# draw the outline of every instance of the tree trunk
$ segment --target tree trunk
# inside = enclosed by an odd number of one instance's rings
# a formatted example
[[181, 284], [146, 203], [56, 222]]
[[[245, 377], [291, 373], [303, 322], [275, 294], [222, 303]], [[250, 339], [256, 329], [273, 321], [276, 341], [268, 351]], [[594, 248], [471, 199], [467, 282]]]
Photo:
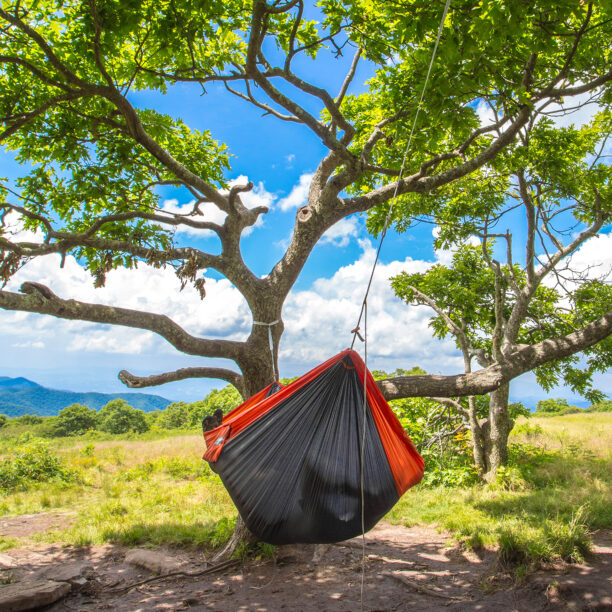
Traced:
[[480, 477], [484, 480], [489, 482], [494, 479], [500, 466], [506, 464], [508, 459], [508, 438], [514, 424], [508, 413], [509, 397], [509, 385], [504, 385], [491, 393], [489, 403], [489, 418], [479, 420], [476, 415], [475, 404], [470, 396], [469, 410], [470, 424], [473, 441], [473, 456]]
[[248, 547], [256, 542], [256, 538], [248, 529], [241, 516], [238, 515], [234, 531], [224, 548], [214, 556], [214, 561], [218, 561], [229, 558], [238, 550], [244, 547]]
[[506, 464], [508, 459], [508, 440], [510, 432], [513, 426], [513, 422], [510, 418], [508, 411], [509, 395], [509, 384], [501, 385], [497, 390], [491, 392], [489, 404], [489, 416], [485, 433], [485, 440], [486, 470], [484, 473], [485, 480], [492, 481], [495, 477], [499, 467]]
[[473, 455], [475, 464], [480, 478], [484, 477], [488, 470], [487, 454], [488, 420], [479, 421], [476, 412], [476, 404], [474, 396], [468, 396], [470, 429], [472, 433], [473, 447]]
[[[271, 363], [271, 359], [266, 359], [264, 350], [258, 353], [263, 356], [253, 358], [240, 364], [243, 375], [247, 397], [242, 397], [244, 401], [274, 381], [274, 370]], [[225, 547], [215, 556], [215, 560], [230, 558], [235, 552], [241, 548], [250, 546], [256, 542], [256, 538], [248, 529], [242, 517], [238, 514], [234, 531]]]

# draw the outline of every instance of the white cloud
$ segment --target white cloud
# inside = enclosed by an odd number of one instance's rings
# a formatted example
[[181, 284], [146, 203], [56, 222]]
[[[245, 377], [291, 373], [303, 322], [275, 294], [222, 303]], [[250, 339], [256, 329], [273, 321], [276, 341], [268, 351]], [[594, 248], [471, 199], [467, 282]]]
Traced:
[[477, 105], [475, 110], [478, 117], [482, 127], [487, 126], [495, 123], [496, 119], [495, 114], [489, 105], [484, 100], [480, 100]]
[[[363, 251], [357, 262], [341, 268], [330, 278], [319, 278], [309, 290], [295, 291], [290, 294], [283, 311], [285, 331], [280, 349], [282, 362], [309, 367], [348, 347], [352, 340], [351, 330], [356, 324], [376, 251], [369, 241], [359, 241]], [[368, 349], [371, 367], [390, 369], [420, 365], [433, 372], [460, 369], [457, 351], [452, 341], [439, 341], [434, 339], [428, 325], [432, 312], [426, 307], [408, 306], [395, 296], [388, 279], [404, 270], [410, 273], [426, 271], [434, 263], [410, 259], [377, 265], [368, 302]], [[357, 340], [356, 349], [362, 353], [363, 345]]]
[[578, 128], [589, 123], [600, 109], [599, 105], [595, 102], [588, 102], [592, 97], [592, 92], [566, 98], [561, 103], [552, 104], [545, 109], [545, 111], [553, 121], [556, 127], [568, 127], [572, 125]]
[[359, 237], [361, 228], [357, 217], [349, 217], [341, 220], [335, 224], [328, 230], [323, 235], [321, 239], [322, 243], [330, 243], [339, 247], [344, 247], [348, 245], [351, 238]]
[[[211, 222], [219, 225], [223, 224], [227, 215], [214, 204], [211, 201], [200, 205], [199, 209], [202, 214], [191, 217], [194, 221], [202, 221]], [[193, 210], [195, 200], [182, 205], [175, 199], [164, 200], [161, 209], [162, 212], [184, 215], [190, 214]], [[176, 228], [176, 233], [198, 236], [213, 235], [212, 231], [192, 227], [185, 225], [181, 225]]]
[[[598, 103], [594, 101], [590, 101], [593, 97], [593, 92], [588, 92], [580, 95], [564, 98], [562, 102], [557, 102], [549, 104], [542, 110], [553, 122], [556, 127], [568, 127], [572, 125], [578, 128], [590, 122], [600, 109]], [[495, 114], [489, 105], [483, 100], [479, 100], [475, 110], [482, 126], [487, 126], [495, 123], [496, 119]]]
[[567, 260], [567, 264], [572, 271], [592, 279], [596, 278], [609, 280], [612, 270], [612, 233], [598, 235], [589, 239]]
[[306, 173], [301, 175], [298, 184], [294, 186], [288, 196], [279, 200], [278, 204], [281, 211], [285, 212], [293, 208], [297, 208], [306, 205], [310, 184], [315, 173]]
[[[452, 266], [452, 260], [459, 247], [458, 245], [448, 249], [435, 249], [435, 255], [438, 263], [448, 267]], [[472, 246], [479, 246], [481, 243], [480, 239], [475, 236], [470, 236], [467, 240], [463, 241], [463, 244], [468, 244]], [[440, 230], [438, 226], [437, 226], [432, 229], [432, 234], [434, 238], [438, 237]]]
[[11, 345], [14, 348], [43, 348], [45, 347], [45, 343], [40, 341], [27, 341], [25, 342], [19, 343], [15, 343]]
[[[23, 281], [33, 281], [47, 285], [60, 297], [77, 299], [85, 302], [106, 304], [167, 315], [193, 335], [218, 336], [236, 340], [243, 339], [250, 329], [250, 313], [244, 299], [227, 279], [206, 279], [206, 298], [202, 301], [194, 288], [188, 285], [181, 293], [179, 281], [171, 268], [157, 269], [141, 264], [134, 270], [121, 269], [110, 271], [105, 288], [95, 289], [90, 274], [71, 256], [67, 256], [63, 271], [59, 267], [60, 259], [57, 254], [33, 259], [13, 277], [6, 289], [15, 292]], [[2, 313], [0, 320], [0, 334], [8, 336], [17, 335], [20, 342], [44, 341], [49, 347], [61, 344], [65, 350], [140, 353], [151, 350], [162, 351], [172, 350], [167, 344], [152, 333], [139, 330], [81, 322], [76, 322], [25, 313]]]

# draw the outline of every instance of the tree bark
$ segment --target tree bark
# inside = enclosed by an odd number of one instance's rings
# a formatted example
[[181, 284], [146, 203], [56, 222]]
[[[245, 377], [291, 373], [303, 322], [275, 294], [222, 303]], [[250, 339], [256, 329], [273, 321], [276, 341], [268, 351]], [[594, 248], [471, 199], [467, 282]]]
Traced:
[[476, 412], [476, 404], [474, 396], [468, 396], [469, 408], [469, 415], [470, 429], [472, 433], [473, 455], [475, 464], [478, 471], [479, 477], [483, 478], [488, 471], [488, 467], [486, 445], [488, 430], [488, 421], [479, 422]]
[[231, 558], [238, 549], [250, 546], [256, 542], [256, 538], [248, 529], [242, 517], [238, 514], [234, 531], [224, 548], [215, 555], [214, 561]]
[[509, 384], [504, 384], [498, 389], [492, 392], [490, 396], [488, 428], [488, 440], [487, 459], [487, 469], [484, 475], [485, 480], [490, 481], [494, 479], [497, 473], [499, 467], [506, 464], [508, 460], [508, 440], [513, 424], [508, 412], [509, 394]]

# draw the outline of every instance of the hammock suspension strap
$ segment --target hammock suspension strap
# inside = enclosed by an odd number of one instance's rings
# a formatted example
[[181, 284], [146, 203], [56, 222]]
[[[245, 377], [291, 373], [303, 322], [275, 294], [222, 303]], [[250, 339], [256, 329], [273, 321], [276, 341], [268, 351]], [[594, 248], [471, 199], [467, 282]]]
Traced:
[[277, 364], [274, 353], [274, 340], [272, 332], [272, 326], [280, 322], [280, 320], [275, 320], [274, 322], [268, 323], [256, 321], [253, 321], [253, 325], [268, 326], [268, 332], [270, 351], [272, 360], [275, 379], [277, 381], [279, 381], [279, 373], [277, 368]]
[[400, 184], [403, 177], [407, 155], [409, 151], [423, 100], [436, 55], [444, 25], [450, 4], [450, 0], [446, 0], [446, 2], [441, 20], [439, 26], [435, 43], [424, 84], [422, 89], [406, 147], [404, 153], [400, 170], [391, 201], [385, 220], [381, 234], [372, 269], [369, 279], [356, 326], [351, 332], [353, 335], [351, 350], [358, 335], [363, 342], [364, 340], [359, 332], [361, 322], [364, 312], [366, 302], [372, 283], [384, 239], [386, 235], [391, 219], [393, 210], [397, 197]]

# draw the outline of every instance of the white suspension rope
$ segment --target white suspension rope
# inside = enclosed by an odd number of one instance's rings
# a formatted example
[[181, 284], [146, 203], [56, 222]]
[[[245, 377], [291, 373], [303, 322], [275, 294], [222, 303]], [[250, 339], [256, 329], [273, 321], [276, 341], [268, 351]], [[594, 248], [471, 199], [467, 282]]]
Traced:
[[[389, 209], [386, 216], [375, 258], [362, 304], [357, 324], [352, 331], [353, 337], [351, 345], [352, 350], [357, 336], [364, 342], [364, 361], [365, 365], [363, 383], [363, 405], [360, 468], [361, 512], [362, 544], [362, 563], [360, 597], [360, 611], [364, 611], [363, 601], [366, 566], [365, 510], [365, 493], [364, 470], [366, 432], [367, 400], [367, 301], [384, 239], [391, 219], [392, 213], [405, 167], [406, 158], [410, 147], [427, 86], [436, 55], [447, 14], [450, 6], [450, 0], [446, 0], [445, 6], [438, 30], [435, 43], [424, 84], [421, 93], [407, 144], [404, 153], [400, 170]], [[364, 333], [363, 338], [359, 332], [362, 317], [364, 321]]]
[[364, 371], [364, 383], [362, 421], [362, 428], [360, 458], [360, 478], [361, 500], [361, 518], [362, 540], [361, 586], [360, 603], [361, 612], [363, 612], [363, 599], [365, 578], [366, 556], [365, 517], [364, 465], [365, 457], [366, 428], [367, 406], [367, 311], [367, 300], [364, 304], [364, 362], [365, 366]]
[[389, 209], [386, 216], [375, 258], [358, 319], [357, 324], [352, 331], [353, 337], [351, 348], [353, 348], [358, 332], [363, 315], [365, 305], [372, 283], [382, 246], [391, 218], [398, 192], [405, 168], [405, 163], [411, 144], [423, 100], [436, 55], [444, 25], [450, 4], [450, 0], [446, 0], [445, 6], [438, 30], [435, 43], [424, 84], [422, 89], [406, 147], [404, 153], [400, 170]]

